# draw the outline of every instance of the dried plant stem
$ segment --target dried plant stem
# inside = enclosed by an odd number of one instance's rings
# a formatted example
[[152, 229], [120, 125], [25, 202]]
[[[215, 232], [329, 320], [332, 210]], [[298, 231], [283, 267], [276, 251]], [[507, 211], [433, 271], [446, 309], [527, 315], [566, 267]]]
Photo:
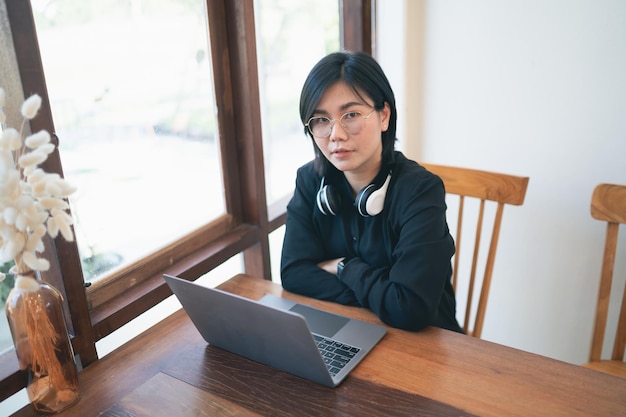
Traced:
[[46, 308], [45, 302], [39, 291], [24, 291], [22, 295], [24, 328], [26, 335], [25, 343], [29, 345], [27, 349], [22, 349], [23, 357], [19, 358], [21, 366], [29, 366], [33, 376], [33, 383], [28, 388], [31, 393], [38, 397], [43, 397], [51, 390], [61, 391], [69, 387], [64, 374], [64, 369], [57, 355], [61, 350], [59, 343], [63, 342], [60, 337], [52, 322], [56, 318], [51, 318]]
[[[45, 375], [58, 376], [64, 375], [56, 354], [58, 350], [57, 344], [59, 340], [55, 329], [51, 322], [40, 297], [35, 293], [26, 293], [25, 300], [29, 314], [27, 316], [27, 329], [28, 338], [31, 343], [32, 351], [31, 366], [34, 373], [40, 377]], [[50, 381], [54, 386], [62, 386], [58, 384], [64, 382], [63, 378], [59, 378], [59, 381]]]

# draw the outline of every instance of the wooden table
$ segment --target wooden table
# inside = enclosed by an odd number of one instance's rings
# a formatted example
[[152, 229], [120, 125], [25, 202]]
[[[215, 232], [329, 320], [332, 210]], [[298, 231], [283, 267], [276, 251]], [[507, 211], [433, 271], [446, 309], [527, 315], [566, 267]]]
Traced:
[[[626, 380], [555, 360], [433, 327], [417, 333], [390, 328], [386, 336], [338, 388], [331, 389], [242, 358], [206, 344], [183, 311], [179, 311], [90, 366], [80, 374], [82, 397], [79, 403], [58, 416], [137, 416], [164, 417], [225, 415], [232, 416], [316, 416], [339, 415], [370, 416], [462, 416], [469, 415], [492, 416], [626, 416]], [[224, 290], [257, 300], [268, 293], [300, 301], [317, 307], [380, 324], [379, 320], [368, 310], [310, 299], [289, 293], [271, 282], [239, 274], [219, 287]], [[19, 416], [35, 416], [30, 406], [15, 414]]]

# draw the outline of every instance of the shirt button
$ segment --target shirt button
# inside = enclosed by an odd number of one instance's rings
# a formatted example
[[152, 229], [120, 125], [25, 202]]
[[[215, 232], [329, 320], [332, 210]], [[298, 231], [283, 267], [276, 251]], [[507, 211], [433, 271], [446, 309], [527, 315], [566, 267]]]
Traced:
[[357, 240], [356, 236], [352, 236], [353, 241], [357, 241]]

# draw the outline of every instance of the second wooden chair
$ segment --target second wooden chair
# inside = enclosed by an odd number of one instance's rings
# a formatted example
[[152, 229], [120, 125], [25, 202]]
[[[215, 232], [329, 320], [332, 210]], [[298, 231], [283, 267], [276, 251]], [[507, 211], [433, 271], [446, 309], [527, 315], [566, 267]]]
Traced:
[[[626, 284], [624, 287], [623, 294], [620, 301], [617, 296], [617, 307], [621, 301], [614, 339], [613, 348], [610, 359], [602, 360], [602, 353], [607, 325], [613, 282], [614, 269], [617, 250], [618, 234], [620, 224], [626, 224], [626, 185], [600, 184], [594, 190], [591, 202], [591, 214], [593, 218], [607, 222], [605, 242], [598, 297], [589, 363], [584, 366], [607, 373], [626, 378], [626, 364], [624, 360], [626, 345]], [[622, 291], [616, 288], [613, 293], [621, 294]]]

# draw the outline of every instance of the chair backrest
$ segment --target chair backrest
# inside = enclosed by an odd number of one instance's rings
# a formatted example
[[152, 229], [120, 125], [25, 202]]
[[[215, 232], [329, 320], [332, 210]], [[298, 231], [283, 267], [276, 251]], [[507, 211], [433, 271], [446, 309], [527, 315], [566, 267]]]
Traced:
[[[459, 195], [459, 201], [455, 238], [456, 252], [454, 258], [452, 282], [457, 298], [459, 297], [458, 282], [459, 261], [462, 248], [462, 237], [463, 221], [466, 216], [464, 203], [466, 198], [473, 198], [479, 200], [479, 208], [476, 221], [476, 231], [474, 237], [474, 245], [469, 278], [467, 282], [467, 301], [463, 327], [467, 334], [480, 338], [484, 320], [501, 225], [504, 205], [523, 205], [528, 184], [529, 178], [471, 169], [422, 163], [425, 168], [437, 175], [443, 180], [447, 195]], [[476, 273], [479, 263], [480, 246], [485, 215], [485, 204], [488, 200], [497, 206], [493, 220], [491, 238], [488, 242], [488, 249], [482, 281], [477, 280]], [[479, 299], [475, 310], [473, 327], [470, 329], [470, 319], [472, 315], [473, 299], [475, 284], [482, 282]]]
[[[626, 185], [600, 184], [594, 190], [591, 202], [591, 214], [593, 218], [607, 222], [607, 228], [601, 274], [599, 291], [590, 357], [590, 362], [601, 360], [602, 350], [607, 322], [617, 246], [619, 226], [626, 223]], [[626, 285], [621, 302], [621, 307], [611, 360], [623, 361], [626, 344]]]

